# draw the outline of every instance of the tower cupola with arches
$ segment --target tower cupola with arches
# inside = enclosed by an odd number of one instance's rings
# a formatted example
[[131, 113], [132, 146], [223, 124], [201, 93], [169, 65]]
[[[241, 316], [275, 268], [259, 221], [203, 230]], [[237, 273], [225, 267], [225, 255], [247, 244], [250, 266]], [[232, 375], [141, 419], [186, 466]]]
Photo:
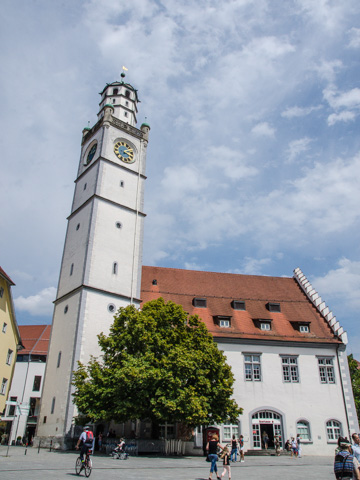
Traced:
[[82, 133], [81, 151], [71, 211], [69, 215], [53, 318], [52, 331], [37, 433], [37, 438], [43, 445], [52, 440], [55, 447], [65, 448], [74, 434], [74, 419], [77, 413], [72, 401], [72, 373], [77, 367], [77, 362], [87, 363], [92, 355], [100, 355], [97, 336], [101, 332], [107, 333], [118, 308], [132, 304], [140, 307], [140, 297], [144, 218], [144, 196], [146, 155], [150, 128], [146, 122], [138, 130], [136, 126], [139, 100], [137, 91], [131, 84], [125, 83], [123, 74], [120, 80], [106, 85], [102, 91], [97, 121], [93, 127], [85, 127]]

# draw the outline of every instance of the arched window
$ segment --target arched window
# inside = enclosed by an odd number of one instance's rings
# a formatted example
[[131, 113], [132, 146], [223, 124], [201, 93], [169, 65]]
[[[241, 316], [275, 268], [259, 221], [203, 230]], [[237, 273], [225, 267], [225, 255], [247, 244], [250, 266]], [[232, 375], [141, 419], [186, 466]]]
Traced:
[[70, 277], [73, 273], [74, 265], [72, 262], [70, 269]]
[[125, 96], [128, 98], [130, 98], [130, 91], [128, 90], [125, 91]]
[[113, 91], [113, 95], [117, 95], [118, 93], [118, 88], [114, 88]]
[[297, 422], [297, 434], [299, 434], [303, 441], [311, 441], [310, 428], [309, 422], [308, 422], [305, 420], [301, 420]]
[[118, 271], [118, 266], [117, 262], [114, 262], [113, 265], [113, 274], [114, 274], [116, 275]]
[[328, 441], [336, 441], [341, 435], [341, 423], [335, 420], [330, 420], [326, 423], [327, 437]]

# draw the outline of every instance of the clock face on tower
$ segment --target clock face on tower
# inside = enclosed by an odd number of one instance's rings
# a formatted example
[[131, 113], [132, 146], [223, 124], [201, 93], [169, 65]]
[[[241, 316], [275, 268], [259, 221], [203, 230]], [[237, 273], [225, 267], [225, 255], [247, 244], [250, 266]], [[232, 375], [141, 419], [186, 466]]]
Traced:
[[130, 164], [135, 162], [134, 153], [134, 149], [124, 141], [118, 141], [114, 146], [114, 151], [117, 157], [124, 162]]
[[92, 160], [96, 152], [97, 148], [97, 143], [95, 143], [91, 148], [87, 156], [85, 161], [85, 165], [88, 165]]

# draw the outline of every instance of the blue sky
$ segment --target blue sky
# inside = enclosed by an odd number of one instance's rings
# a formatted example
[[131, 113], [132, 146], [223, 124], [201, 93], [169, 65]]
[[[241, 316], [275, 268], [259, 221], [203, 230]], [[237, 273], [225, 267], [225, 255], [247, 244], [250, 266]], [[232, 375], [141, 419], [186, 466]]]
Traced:
[[300, 0], [284, 2], [261, 0], [208, 1], [100, 0], [51, 2], [44, 0], [3, 0], [0, 15], [1, 63], [0, 89], [2, 148], [0, 187], [1, 214], [0, 264], [17, 285], [13, 288], [18, 323], [50, 323], [66, 228], [66, 218], [70, 212], [83, 126], [95, 124], [100, 92], [106, 84], [119, 79], [123, 64], [128, 68], [126, 79], [140, 92], [139, 124], [146, 118], [151, 127], [147, 161], [146, 210], [144, 261], [147, 265], [275, 276], [292, 276], [294, 268], [300, 267], [350, 336], [349, 351], [360, 359], [359, 313], [360, 309], [360, 127], [360, 5], [358, 0]]

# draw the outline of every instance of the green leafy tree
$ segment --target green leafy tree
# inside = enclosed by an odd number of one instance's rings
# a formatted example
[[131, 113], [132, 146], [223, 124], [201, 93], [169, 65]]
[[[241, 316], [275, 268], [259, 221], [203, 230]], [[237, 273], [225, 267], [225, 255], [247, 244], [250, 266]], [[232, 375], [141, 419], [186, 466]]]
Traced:
[[360, 373], [359, 366], [358, 362], [354, 359], [352, 354], [351, 353], [348, 357], [348, 361], [350, 373], [353, 392], [355, 403], [355, 405], [358, 417], [360, 420]]
[[79, 364], [78, 370], [74, 374], [74, 402], [81, 413], [95, 420], [113, 420], [120, 422], [132, 419], [149, 419], [156, 424], [160, 421], [173, 423], [178, 422], [191, 426], [229, 421], [234, 422], [243, 411], [232, 398], [234, 378], [231, 369], [227, 364], [225, 355], [218, 348], [203, 322], [196, 316], [188, 316], [181, 306], [171, 302], [166, 303], [161, 298], [145, 303], [141, 311], [132, 306], [120, 309], [116, 316], [108, 337], [101, 333], [98, 337], [103, 354], [101, 359], [92, 358], [88, 365]]

